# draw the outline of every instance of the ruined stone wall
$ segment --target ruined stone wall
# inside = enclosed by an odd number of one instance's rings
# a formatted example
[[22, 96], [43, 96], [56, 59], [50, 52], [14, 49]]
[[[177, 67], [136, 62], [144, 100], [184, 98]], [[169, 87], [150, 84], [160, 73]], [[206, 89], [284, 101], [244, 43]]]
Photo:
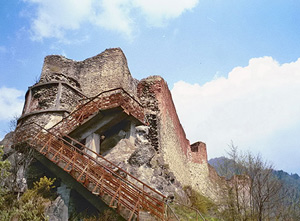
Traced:
[[180, 123], [172, 98], [171, 94], [166, 82], [160, 76], [154, 76], [141, 80], [138, 86], [138, 95], [145, 108], [146, 115], [150, 126], [149, 137], [156, 137], [157, 140], [152, 141], [152, 146], [156, 148], [163, 156], [162, 162], [170, 169], [182, 186], [189, 186], [206, 196], [214, 200], [218, 201], [218, 192], [220, 189], [219, 184], [215, 181], [219, 179], [215, 177], [210, 177], [210, 171], [212, 170], [207, 163], [207, 158], [206, 145], [202, 142], [198, 142], [191, 145], [190, 144]]
[[26, 100], [25, 107], [23, 111], [23, 114], [27, 114], [31, 112], [37, 111], [44, 110], [55, 107], [56, 100], [56, 96], [58, 89], [57, 85], [51, 84], [53, 85], [46, 85], [43, 87], [39, 87], [29, 88], [28, 92], [26, 96]]
[[82, 98], [83, 99], [87, 97], [81, 93], [83, 92], [78, 90], [71, 85], [67, 83], [60, 81], [50, 81], [52, 82], [39, 83], [29, 88], [25, 96], [25, 103], [22, 115], [28, 114], [33, 112], [47, 110], [60, 110], [58, 109], [69, 111], [69, 112], [73, 110]]
[[150, 79], [152, 78], [147, 78], [139, 82], [137, 90], [138, 96], [140, 100], [140, 101], [144, 107], [145, 117], [146, 115], [146, 121], [149, 126], [149, 131], [148, 136], [151, 143], [151, 144], [155, 150], [159, 153], [161, 152], [160, 147], [159, 139], [160, 135], [158, 132], [158, 117], [159, 111], [158, 104], [158, 100], [156, 99], [154, 91], [155, 89], [153, 86], [155, 82]]
[[29, 131], [34, 128], [41, 130], [41, 129], [38, 125], [48, 129], [60, 121], [64, 117], [72, 111], [79, 103], [79, 101], [85, 97], [80, 91], [73, 87], [69, 84], [61, 81], [52, 81], [50, 82], [38, 83], [28, 89], [25, 98], [25, 104], [23, 110], [22, 116], [18, 120], [18, 124], [16, 130], [16, 134], [21, 137], [24, 131]]
[[208, 162], [207, 157], [207, 153], [206, 144], [202, 142], [197, 142], [193, 144], [192, 143], [190, 150], [190, 160], [195, 163], [204, 164], [204, 163], [207, 164]]
[[[175, 144], [176, 148], [181, 149], [182, 153], [186, 156], [188, 151], [190, 147], [190, 143], [188, 139], [187, 140], [186, 135], [180, 122], [176, 111], [170, 91], [167, 84], [163, 79], [159, 77], [156, 81], [154, 85], [154, 92], [158, 101], [158, 106], [160, 111], [161, 125], [161, 129], [167, 134], [174, 134], [175, 138], [172, 139], [172, 142]], [[170, 124], [171, 128], [166, 126], [164, 126], [168, 124]]]
[[108, 49], [96, 56], [87, 59], [83, 61], [75, 61], [62, 56], [54, 55], [47, 56], [44, 61], [40, 82], [59, 81], [64, 81], [81, 90], [87, 97], [91, 97], [95, 96], [101, 92], [104, 91], [121, 87], [130, 93], [136, 96], [136, 89], [137, 81], [132, 77], [128, 68], [127, 61], [125, 56], [121, 49], [117, 48]]
[[77, 67], [77, 62], [59, 55], [50, 55], [45, 57], [41, 75], [39, 83], [43, 83], [53, 81], [63, 81], [71, 84], [73, 87], [80, 88], [80, 84], [78, 83], [79, 79], [79, 74], [80, 74]]
[[81, 99], [85, 99], [85, 97], [83, 94], [79, 93], [72, 88], [64, 84], [63, 83], [62, 88], [59, 97], [59, 108], [68, 110], [69, 112], [73, 111], [80, 102]]
[[113, 49], [108, 49], [98, 55], [77, 63], [80, 74], [79, 80], [82, 90], [86, 95], [90, 97], [94, 96], [103, 91], [104, 91], [120, 87], [124, 89], [132, 95], [136, 95], [136, 88], [137, 80], [133, 79], [128, 68], [127, 62], [126, 58], [121, 49], [117, 48]]
[[153, 76], [148, 78], [141, 80], [138, 86], [138, 94], [142, 103], [145, 107], [146, 111], [146, 115], [150, 120], [150, 137], [151, 135], [151, 127], [154, 134], [158, 140], [153, 140], [154, 144], [155, 149], [158, 143], [158, 151], [162, 153], [164, 162], [174, 174], [179, 181], [184, 185], [188, 185], [190, 177], [188, 176], [189, 172], [187, 165], [187, 159], [186, 154], [190, 145], [180, 124], [172, 99], [170, 92], [166, 83], [160, 76]]
[[212, 178], [211, 174], [215, 175], [215, 170], [207, 163], [200, 163], [202, 164], [192, 162], [192, 161], [187, 162], [187, 167], [189, 168], [190, 178], [191, 176], [190, 182], [188, 185], [192, 187], [195, 190], [208, 197], [214, 201], [219, 203], [220, 199], [221, 195], [220, 195], [223, 183], [220, 181], [222, 181], [220, 177], [218, 176], [213, 176]]

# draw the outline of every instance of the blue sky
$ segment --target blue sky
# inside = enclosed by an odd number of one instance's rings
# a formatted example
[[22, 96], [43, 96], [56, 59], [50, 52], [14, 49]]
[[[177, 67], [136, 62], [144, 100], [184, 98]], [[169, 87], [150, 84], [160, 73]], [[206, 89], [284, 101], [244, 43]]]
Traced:
[[257, 0], [249, 1], [239, 0], [233, 1], [207, 0], [61, 0], [12, 0], [0, 2], [0, 139], [6, 134], [11, 117], [20, 114], [27, 87], [33, 85], [41, 72], [44, 56], [51, 54], [60, 54], [75, 60], [82, 60], [102, 52], [107, 48], [120, 47], [126, 55], [131, 73], [137, 80], [152, 75], [161, 75], [169, 84], [181, 122], [191, 142], [199, 140], [207, 142], [209, 158], [224, 155], [231, 140], [241, 149], [253, 151], [272, 161], [277, 169], [282, 169], [292, 173], [300, 173], [299, 157], [300, 153], [300, 65], [300, 0]]

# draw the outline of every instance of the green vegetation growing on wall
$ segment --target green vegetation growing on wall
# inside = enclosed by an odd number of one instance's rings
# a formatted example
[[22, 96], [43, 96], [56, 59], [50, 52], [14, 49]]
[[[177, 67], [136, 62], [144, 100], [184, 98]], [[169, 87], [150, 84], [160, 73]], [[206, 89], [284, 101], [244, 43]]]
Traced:
[[209, 199], [193, 189], [189, 186], [185, 186], [184, 189], [187, 194], [189, 198], [193, 208], [195, 208], [201, 212], [203, 214], [208, 214], [209, 212], [210, 211], [216, 209], [216, 205]]
[[6, 179], [10, 175], [9, 171], [11, 166], [8, 160], [3, 160], [3, 147], [0, 147], [0, 211], [0, 220], [12, 220], [32, 221], [47, 220], [44, 214], [45, 208], [50, 204], [51, 200], [55, 197], [51, 191], [54, 187], [53, 184], [56, 179], [49, 179], [46, 177], [40, 178], [40, 180], [34, 183], [34, 188], [26, 190], [22, 196], [18, 198], [18, 194], [15, 194], [13, 190], [7, 188], [5, 184]]
[[53, 184], [56, 179], [49, 179], [46, 177], [42, 177], [39, 181], [34, 183], [34, 188], [26, 190], [22, 196], [18, 200], [16, 195], [12, 192], [8, 192], [2, 196], [5, 201], [1, 205], [0, 220], [9, 220], [13, 219], [26, 221], [30, 221], [47, 220], [47, 217], [44, 216], [45, 209], [50, 203], [54, 196], [51, 190], [54, 188]]
[[183, 188], [189, 198], [190, 204], [188, 207], [185, 203], [174, 202], [170, 205], [173, 209], [177, 217], [181, 220], [217, 220], [218, 209], [215, 203], [211, 201], [211, 200], [195, 190], [190, 186], [186, 186]]

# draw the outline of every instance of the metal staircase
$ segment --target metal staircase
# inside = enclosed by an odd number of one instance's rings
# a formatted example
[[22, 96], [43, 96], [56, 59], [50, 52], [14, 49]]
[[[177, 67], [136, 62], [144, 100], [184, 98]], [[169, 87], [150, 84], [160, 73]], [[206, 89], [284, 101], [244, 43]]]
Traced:
[[[116, 89], [107, 91], [101, 93], [97, 96], [79, 107], [69, 115], [64, 118], [50, 129], [46, 129], [36, 123], [27, 123], [18, 128], [16, 132], [16, 145], [23, 143], [32, 147], [62, 169], [71, 175], [76, 181], [80, 183], [93, 194], [98, 196], [107, 204], [111, 207], [115, 208], [120, 215], [129, 220], [139, 220], [140, 211], [145, 211], [150, 213], [154, 217], [159, 220], [165, 220], [165, 196], [155, 190], [149, 186], [82, 144], [69, 136], [69, 132], [81, 125], [100, 111], [117, 107], [121, 107], [123, 111], [144, 123], [144, 118], [143, 109], [139, 102], [121, 88]], [[92, 153], [94, 157], [87, 153]]]
[[[111, 207], [116, 208], [119, 213], [124, 217], [129, 220], [135, 219], [139, 220], [139, 212], [142, 210], [150, 212], [155, 217], [159, 220], [165, 220], [165, 196], [153, 189], [149, 186], [131, 175], [117, 166], [73, 139], [66, 135], [65, 138], [56, 135], [47, 130], [35, 123], [30, 123], [25, 131], [19, 131], [22, 135], [19, 140], [29, 145], [68, 173], [78, 182], [82, 183], [89, 191], [98, 196]], [[95, 158], [86, 153], [86, 149], [96, 155]], [[76, 141], [76, 146], [70, 143]], [[79, 144], [81, 148], [75, 147]], [[126, 215], [126, 210], [129, 211]]]

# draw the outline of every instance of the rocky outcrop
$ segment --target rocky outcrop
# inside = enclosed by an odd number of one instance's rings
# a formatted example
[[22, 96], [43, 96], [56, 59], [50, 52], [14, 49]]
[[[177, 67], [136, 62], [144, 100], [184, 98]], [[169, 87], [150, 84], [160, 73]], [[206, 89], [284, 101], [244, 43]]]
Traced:
[[138, 148], [133, 152], [128, 160], [129, 164], [132, 166], [137, 166], [139, 167], [143, 165], [150, 165], [150, 161], [151, 161], [155, 154], [155, 150], [152, 146], [147, 138], [149, 130], [148, 131], [148, 127], [144, 126], [138, 126], [136, 129], [136, 135], [137, 137], [135, 143]]
[[29, 153], [20, 153], [13, 149], [12, 150], [12, 146], [14, 142], [14, 136], [15, 136], [14, 132], [11, 132], [6, 135], [2, 141], [0, 141], [0, 146], [4, 146], [4, 151], [3, 160], [7, 160], [9, 161], [11, 165], [9, 170], [10, 174], [7, 178], [5, 182], [9, 190], [16, 193], [23, 193], [27, 188], [27, 183], [25, 175], [27, 167], [30, 164], [31, 160], [31, 154]]
[[6, 134], [2, 141], [0, 141], [0, 146], [3, 146], [4, 148], [4, 156], [10, 154], [8, 153], [12, 151], [11, 147], [13, 144], [14, 133], [12, 132], [10, 132]]
[[[184, 201], [188, 201], [180, 183], [176, 179], [176, 178], [168, 166], [169, 165], [164, 164], [163, 156], [155, 151], [151, 144], [149, 137], [149, 126], [138, 126], [136, 129], [137, 133], [135, 138], [133, 142], [128, 139], [124, 139], [119, 142], [105, 157], [107, 159], [128, 172], [135, 177], [136, 177], [143, 182], [159, 191], [169, 198], [168, 199], [172, 201], [174, 198], [175, 193]], [[130, 181], [135, 182], [134, 179]], [[121, 175], [123, 173], [120, 171]]]

